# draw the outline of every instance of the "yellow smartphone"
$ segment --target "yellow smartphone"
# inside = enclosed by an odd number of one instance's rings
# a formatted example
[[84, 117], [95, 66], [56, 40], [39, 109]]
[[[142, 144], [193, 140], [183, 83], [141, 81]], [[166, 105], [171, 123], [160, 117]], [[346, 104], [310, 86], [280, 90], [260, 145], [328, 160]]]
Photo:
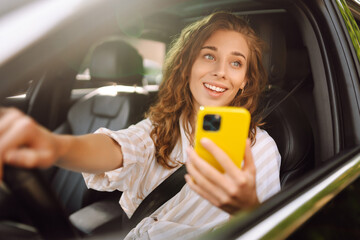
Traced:
[[241, 168], [244, 156], [246, 141], [248, 137], [251, 117], [249, 112], [247, 109], [239, 107], [200, 107], [198, 113], [195, 134], [195, 150], [199, 156], [205, 160], [214, 167], [221, 172], [225, 171], [218, 162], [200, 143], [201, 138], [205, 137], [210, 139], [230, 157], [237, 167]]

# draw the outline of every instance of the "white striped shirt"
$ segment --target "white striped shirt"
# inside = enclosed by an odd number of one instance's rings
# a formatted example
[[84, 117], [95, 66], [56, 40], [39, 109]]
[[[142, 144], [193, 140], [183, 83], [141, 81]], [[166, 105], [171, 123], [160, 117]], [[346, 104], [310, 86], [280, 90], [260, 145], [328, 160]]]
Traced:
[[[129, 218], [146, 196], [178, 168], [167, 169], [157, 163], [155, 156], [155, 147], [150, 135], [152, 124], [148, 118], [124, 130], [114, 131], [102, 128], [95, 133], [103, 133], [113, 138], [121, 147], [123, 155], [123, 167], [118, 169], [100, 174], [93, 174], [83, 173], [87, 187], [102, 191], [111, 191], [118, 190], [123, 192], [119, 203]], [[151, 215], [145, 218], [133, 229], [129, 232], [125, 239], [193, 239], [205, 233], [226, 222], [230, 218], [229, 214], [214, 206], [193, 191], [185, 184], [178, 194], [164, 204]], [[273, 139], [263, 130], [257, 128], [256, 143], [252, 148], [256, 169], [256, 185], [257, 195], [260, 202], [264, 201], [280, 190], [279, 172], [280, 166], [280, 155]], [[181, 138], [169, 157], [184, 164], [187, 158], [186, 149], [190, 144], [185, 134], [182, 124], [180, 124]]]

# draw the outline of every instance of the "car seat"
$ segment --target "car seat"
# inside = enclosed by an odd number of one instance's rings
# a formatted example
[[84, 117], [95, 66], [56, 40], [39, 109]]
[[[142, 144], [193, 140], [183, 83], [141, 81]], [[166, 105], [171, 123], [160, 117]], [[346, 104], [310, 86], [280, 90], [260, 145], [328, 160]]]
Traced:
[[[268, 85], [260, 102], [260, 108], [263, 113], [265, 126], [261, 127], [270, 134], [277, 144], [281, 157], [280, 179], [282, 188], [300, 177], [311, 168], [314, 161], [313, 150], [313, 135], [310, 123], [305, 113], [296, 98], [294, 93], [289, 93], [289, 91], [297, 91], [307, 82], [311, 81], [309, 59], [305, 48], [298, 48], [295, 49], [287, 48], [286, 37], [280, 23], [281, 19], [278, 19], [271, 16], [266, 16], [255, 19], [251, 22], [256, 31], [263, 40], [267, 43], [268, 47], [267, 53], [264, 56], [263, 62], [268, 74]], [[278, 105], [271, 111], [272, 107]]]
[[[101, 127], [105, 127], [113, 130], [117, 130], [125, 128], [142, 120], [144, 113], [148, 107], [149, 100], [149, 95], [142, 88], [143, 59], [136, 49], [121, 39], [109, 39], [96, 46], [92, 54], [89, 68], [91, 79], [95, 85], [99, 86], [99, 81], [109, 86], [108, 82], [113, 82], [114, 86], [96, 89], [72, 105], [67, 116], [67, 121], [55, 130], [56, 133], [78, 135], [90, 133]], [[47, 177], [49, 178], [52, 186], [65, 208], [69, 214], [81, 208], [82, 206], [105, 196], [114, 196], [118, 199], [121, 193], [119, 192], [112, 195], [108, 195], [92, 190], [88, 190], [80, 173], [58, 168], [52, 168], [46, 172]], [[121, 90], [124, 89], [134, 89], [128, 92]], [[143, 91], [135, 91], [139, 89]]]

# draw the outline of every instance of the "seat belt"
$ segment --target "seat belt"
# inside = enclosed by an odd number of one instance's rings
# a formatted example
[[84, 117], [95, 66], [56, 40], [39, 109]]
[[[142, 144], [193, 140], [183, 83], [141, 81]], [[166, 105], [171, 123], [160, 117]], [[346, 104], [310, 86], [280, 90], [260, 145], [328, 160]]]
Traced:
[[[262, 119], [264, 119], [270, 115], [277, 107], [292, 95], [300, 88], [307, 78], [308, 77], [305, 77], [301, 79], [287, 94], [278, 101], [276, 102], [271, 106], [268, 105], [271, 105], [271, 101], [267, 103], [263, 110]], [[273, 89], [273, 87], [271, 84], [268, 89], [269, 90]]]
[[75, 212], [69, 216], [72, 225], [83, 234], [87, 235], [91, 235], [99, 231], [101, 232], [102, 228], [110, 225], [115, 222], [119, 228], [120, 225], [122, 233], [127, 233], [139, 223], [142, 219], [151, 215], [156, 210], [166, 202], [178, 193], [185, 184], [185, 180], [184, 176], [186, 173], [186, 169], [185, 165], [183, 165], [179, 168], [153, 190], [141, 203], [135, 211], [130, 220], [120, 206], [118, 202], [114, 202], [107, 199], [93, 203]]
[[159, 185], [144, 199], [135, 211], [129, 221], [129, 226], [126, 227], [132, 228], [136, 226], [142, 219], [149, 216], [166, 202], [178, 193], [185, 184], [186, 182], [184, 176], [187, 173], [185, 165], [183, 165], [173, 173]]

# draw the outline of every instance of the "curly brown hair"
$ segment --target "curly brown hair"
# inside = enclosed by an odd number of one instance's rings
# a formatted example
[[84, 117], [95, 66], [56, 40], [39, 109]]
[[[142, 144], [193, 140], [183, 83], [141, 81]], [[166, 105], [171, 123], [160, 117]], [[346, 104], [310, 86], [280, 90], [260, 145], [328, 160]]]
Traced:
[[261, 119], [257, 112], [257, 108], [260, 94], [267, 80], [266, 72], [262, 64], [262, 52], [264, 45], [263, 41], [259, 39], [246, 20], [231, 13], [225, 12], [216, 12], [195, 22], [184, 28], [178, 38], [174, 40], [167, 54], [164, 66], [163, 77], [163, 82], [161, 83], [157, 103], [151, 107], [147, 115], [150, 119], [154, 127], [151, 133], [151, 136], [155, 144], [156, 152], [156, 158], [159, 164], [167, 168], [173, 168], [178, 164], [169, 158], [170, 154], [179, 140], [180, 136], [180, 132], [179, 119], [182, 118], [182, 123], [187, 137], [192, 144], [193, 140], [193, 134], [195, 118], [194, 113], [194, 104], [188, 81], [192, 66], [204, 43], [216, 30], [226, 30], [239, 32], [243, 35], [247, 42], [249, 49], [249, 61], [247, 65], [246, 78], [246, 84], [243, 90], [238, 93], [230, 104], [230, 106], [240, 106], [248, 109], [252, 117], [250, 125], [249, 136], [253, 144], [255, 141], [256, 127], [260, 125]]

